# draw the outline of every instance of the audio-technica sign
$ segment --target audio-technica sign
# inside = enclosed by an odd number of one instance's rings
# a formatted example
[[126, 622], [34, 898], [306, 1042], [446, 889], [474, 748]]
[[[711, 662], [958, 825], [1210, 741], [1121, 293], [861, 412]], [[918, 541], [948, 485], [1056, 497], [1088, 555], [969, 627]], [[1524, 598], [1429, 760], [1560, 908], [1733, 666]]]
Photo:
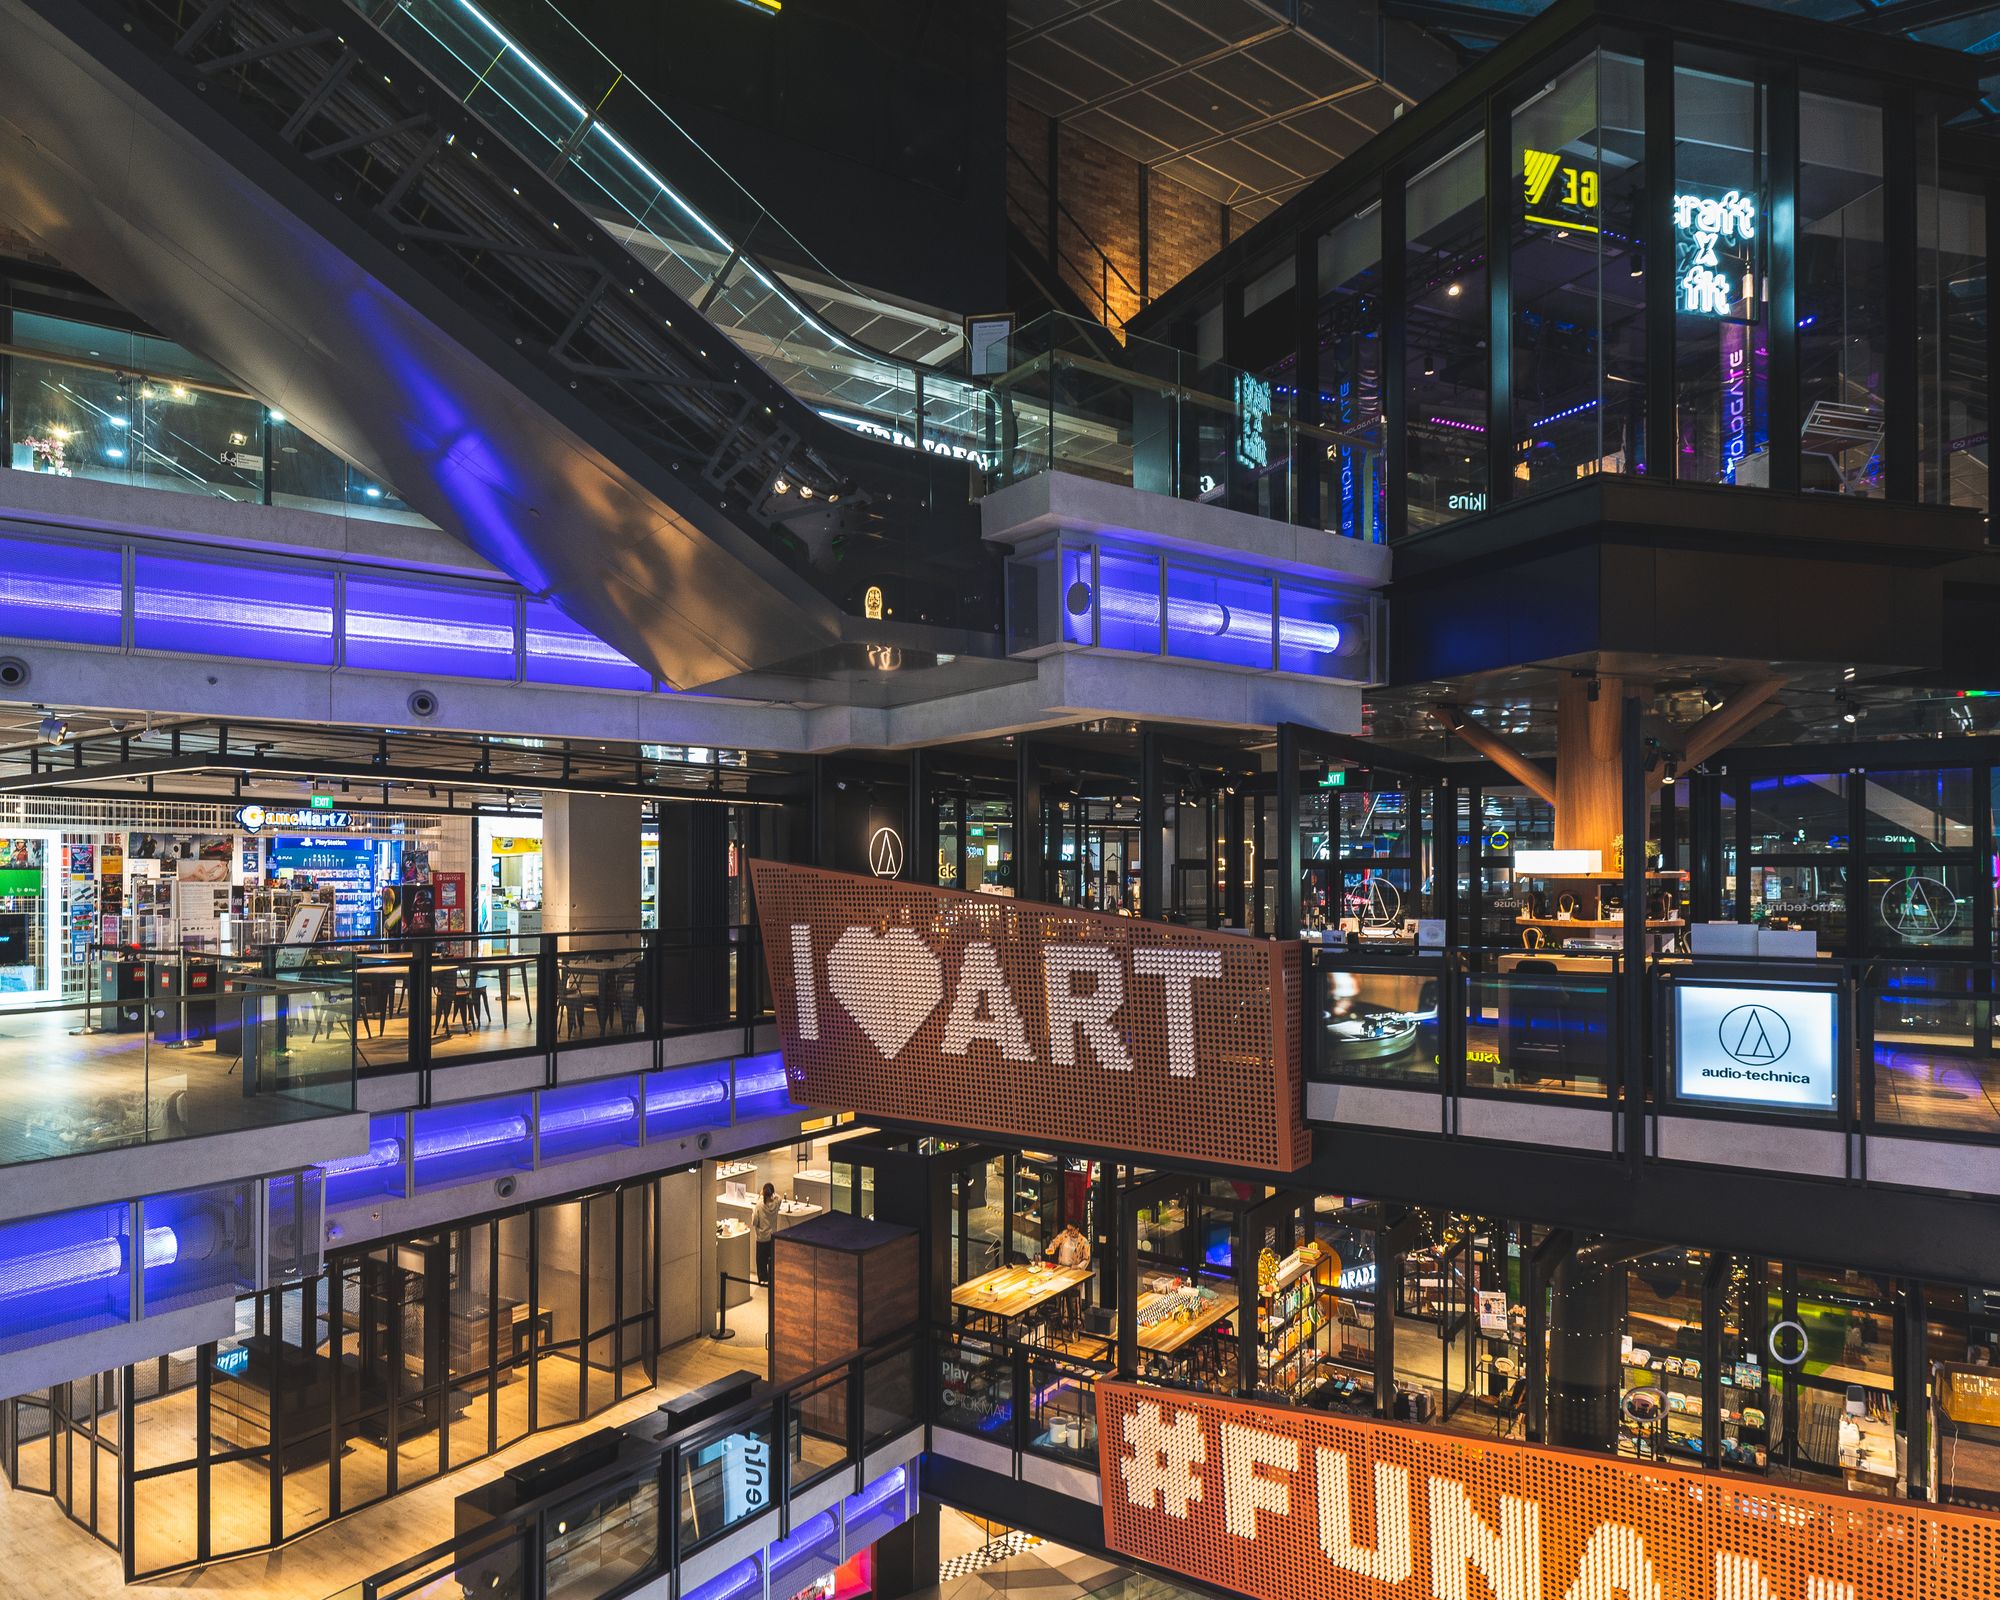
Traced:
[[793, 1099], [874, 1117], [1280, 1171], [1296, 1170], [1310, 1158], [1297, 1039], [1298, 947], [1034, 903], [755, 860], [750, 866]]
[[1677, 1098], [1755, 1108], [1830, 1112], [1838, 1109], [1837, 990], [1825, 987], [1769, 987], [1682, 979], [1673, 985]]
[[2000, 1563], [2000, 1519], [1591, 1455], [1263, 1406], [1103, 1379], [1097, 1385], [1103, 1517], [1108, 1548], [1254, 1600], [1835, 1600], [1929, 1600], [1990, 1595]]

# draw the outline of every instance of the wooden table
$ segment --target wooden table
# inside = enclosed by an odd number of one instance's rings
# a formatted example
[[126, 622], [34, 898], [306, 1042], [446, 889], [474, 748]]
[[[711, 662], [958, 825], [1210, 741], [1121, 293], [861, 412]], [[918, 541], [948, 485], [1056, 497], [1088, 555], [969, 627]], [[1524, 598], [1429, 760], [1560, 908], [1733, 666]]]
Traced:
[[[1136, 1342], [1140, 1349], [1162, 1355], [1174, 1354], [1233, 1314], [1238, 1304], [1235, 1286], [1219, 1286], [1206, 1296], [1196, 1316], [1188, 1322], [1164, 1320], [1138, 1326]], [[1162, 1302], [1178, 1300], [1178, 1295], [1147, 1292], [1139, 1296], [1135, 1310], [1137, 1314], [1143, 1314]]]
[[1023, 1318], [1048, 1302], [1088, 1283], [1093, 1275], [1090, 1268], [1004, 1266], [967, 1281], [952, 1292], [952, 1304], [968, 1312], [1005, 1321]]
[[[491, 972], [498, 974], [504, 1028], [510, 1026], [511, 973], [522, 971], [524, 1004], [532, 1021], [531, 981], [526, 974], [536, 966], [536, 958], [528, 955], [504, 954], [433, 960], [430, 970], [434, 981], [433, 1001], [435, 1006], [435, 979], [463, 970], [470, 972], [475, 980], [480, 973]], [[355, 957], [357, 975], [379, 978], [400, 979], [407, 985], [413, 969], [412, 958], [406, 955], [362, 955]], [[443, 1035], [450, 1036], [449, 1015], [444, 1018]], [[438, 1032], [438, 1017], [433, 1017], [433, 1032]]]

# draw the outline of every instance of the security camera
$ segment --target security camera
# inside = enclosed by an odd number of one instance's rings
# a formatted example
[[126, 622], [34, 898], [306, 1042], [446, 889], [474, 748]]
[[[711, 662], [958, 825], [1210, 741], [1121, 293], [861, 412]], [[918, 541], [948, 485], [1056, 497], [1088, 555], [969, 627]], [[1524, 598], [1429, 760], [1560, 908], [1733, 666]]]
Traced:
[[39, 736], [51, 746], [61, 746], [65, 741], [69, 732], [66, 720], [59, 715], [47, 712], [45, 708], [37, 707], [45, 712], [38, 726]]

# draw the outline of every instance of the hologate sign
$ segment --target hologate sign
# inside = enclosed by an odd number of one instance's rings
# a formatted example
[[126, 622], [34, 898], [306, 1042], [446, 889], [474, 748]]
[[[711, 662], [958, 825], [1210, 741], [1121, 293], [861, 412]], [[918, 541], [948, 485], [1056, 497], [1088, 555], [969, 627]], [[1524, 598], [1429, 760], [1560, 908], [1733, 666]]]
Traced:
[[2000, 1519], [1538, 1447], [1477, 1439], [1101, 1380], [1097, 1386], [1105, 1537], [1108, 1548], [1254, 1600], [1847, 1600], [1966, 1600], [1995, 1594], [2000, 1565]]
[[790, 1086], [799, 1103], [974, 1131], [1282, 1171], [1294, 1170], [1311, 1158], [1299, 1060], [1298, 947], [1029, 902], [755, 860], [750, 865]]

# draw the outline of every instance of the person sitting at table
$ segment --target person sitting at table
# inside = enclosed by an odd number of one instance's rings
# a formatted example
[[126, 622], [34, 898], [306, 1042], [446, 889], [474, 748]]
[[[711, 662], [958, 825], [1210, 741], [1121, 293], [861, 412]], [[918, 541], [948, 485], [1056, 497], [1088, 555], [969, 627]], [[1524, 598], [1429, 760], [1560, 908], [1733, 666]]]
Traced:
[[1045, 1257], [1052, 1259], [1058, 1267], [1068, 1269], [1089, 1267], [1091, 1260], [1091, 1248], [1088, 1240], [1073, 1223], [1068, 1223], [1045, 1250]]

